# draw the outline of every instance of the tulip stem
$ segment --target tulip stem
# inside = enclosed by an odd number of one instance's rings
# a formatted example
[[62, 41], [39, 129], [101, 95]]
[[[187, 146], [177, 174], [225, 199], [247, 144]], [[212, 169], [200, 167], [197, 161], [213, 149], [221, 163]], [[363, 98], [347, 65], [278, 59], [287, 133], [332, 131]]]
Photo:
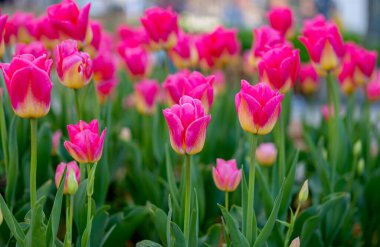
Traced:
[[78, 89], [74, 89], [75, 99], [75, 104], [76, 110], [78, 121], [81, 120], [82, 120], [81, 111], [79, 101], [79, 91]]
[[66, 231], [65, 242], [65, 246], [72, 246], [72, 226], [73, 214], [74, 200], [74, 196], [71, 195], [67, 195], [66, 198]]
[[31, 207], [32, 211], [33, 211], [36, 201], [36, 196], [37, 192], [36, 187], [36, 183], [37, 163], [37, 119], [30, 119], [31, 135], [31, 151], [30, 172], [30, 193]]
[[366, 97], [364, 105], [364, 111], [365, 117], [364, 115], [365, 127], [366, 129], [364, 139], [365, 137], [365, 145], [366, 147], [365, 152], [365, 156], [366, 166], [369, 168], [371, 168], [371, 133], [372, 127], [371, 129], [370, 103], [368, 99]]
[[228, 212], [229, 209], [229, 192], [227, 191], [225, 191], [225, 207]]
[[4, 108], [3, 99], [0, 95], [0, 122], [1, 126], [0, 127], [1, 135], [2, 149], [3, 147], [4, 163], [5, 171], [7, 175], [8, 163], [8, 142], [7, 129], [4, 111]]
[[292, 214], [290, 221], [289, 227], [287, 232], [285, 241], [284, 242], [284, 247], [288, 247], [289, 246], [288, 244], [290, 240], [291, 234], [293, 233], [293, 229], [295, 224], [295, 221], [298, 215], [301, 205], [301, 203], [299, 203], [297, 207], [296, 211], [294, 215]]
[[254, 201], [255, 169], [255, 160], [257, 144], [257, 138], [255, 135], [251, 135], [251, 153], [250, 160], [249, 181], [248, 195], [247, 210], [247, 226], [245, 235], [246, 237], [251, 246], [253, 243], [253, 239], [251, 235], [256, 236], [257, 227], [256, 218], [255, 216], [254, 218]]
[[191, 172], [190, 159], [190, 155], [186, 154], [185, 157], [185, 167], [186, 171], [185, 175], [186, 179], [185, 190], [185, 209], [184, 228], [184, 234], [186, 243], [188, 244], [189, 240], [190, 231], [189, 230], [190, 213], [191, 193]]

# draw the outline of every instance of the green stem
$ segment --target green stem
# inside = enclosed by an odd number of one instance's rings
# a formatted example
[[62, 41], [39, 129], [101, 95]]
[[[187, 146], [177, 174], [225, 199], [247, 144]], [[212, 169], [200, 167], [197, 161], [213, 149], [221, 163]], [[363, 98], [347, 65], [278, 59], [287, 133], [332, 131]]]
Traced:
[[79, 101], [80, 103], [79, 97], [80, 99], [79, 91], [78, 89], [74, 89], [75, 99], [75, 104], [77, 116], [77, 120], [80, 121], [78, 120], [82, 120], [80, 105]]
[[4, 157], [4, 165], [6, 174], [9, 175], [7, 174], [8, 162], [8, 139], [6, 122], [5, 118], [4, 109], [3, 99], [0, 95], [0, 123], [1, 139]]
[[292, 216], [289, 227], [287, 233], [286, 238], [284, 242], [284, 247], [288, 247], [288, 246], [290, 239], [291, 236], [294, 228], [296, 217], [297, 219], [298, 214], [300, 209], [301, 203], [299, 203], [296, 210], [295, 214]]
[[364, 114], [365, 127], [366, 129], [364, 139], [365, 137], [365, 157], [366, 165], [369, 169], [371, 166], [371, 126], [370, 107], [370, 103], [368, 99], [365, 99], [364, 108]]
[[184, 227], [184, 234], [186, 243], [188, 244], [189, 240], [190, 230], [189, 232], [190, 222], [190, 213], [191, 193], [191, 172], [190, 159], [190, 155], [185, 154], [185, 161], [186, 171], [185, 175], [186, 179], [185, 190], [185, 208]]
[[37, 120], [35, 119], [30, 119], [31, 135], [31, 152], [30, 173], [30, 195], [31, 207], [32, 211], [33, 211], [35, 203], [36, 203], [36, 196], [37, 192], [36, 187], [36, 183], [37, 163]]
[[228, 212], [229, 209], [229, 192], [227, 191], [225, 191], [225, 207]]
[[73, 214], [74, 200], [74, 196], [70, 195], [67, 195], [66, 198], [66, 227], [65, 246], [72, 246], [72, 226]]
[[252, 235], [256, 236], [257, 227], [256, 220], [256, 219], [253, 214], [254, 214], [254, 196], [255, 174], [255, 156], [257, 145], [257, 138], [254, 134], [251, 137], [251, 153], [250, 160], [249, 181], [248, 195], [247, 210], [247, 225], [246, 232], [245, 234], [246, 238], [251, 245], [253, 244], [253, 240]]
[[285, 176], [285, 115], [283, 114], [281, 114], [279, 118], [279, 130], [278, 134], [279, 156], [279, 166], [278, 173], [279, 175], [278, 180], [279, 180], [278, 184], [280, 185], [282, 182]]
[[94, 189], [95, 172], [96, 172], [97, 163], [94, 163], [91, 168], [90, 164], [87, 164], [87, 171], [88, 175], [87, 186], [87, 196], [88, 200], [87, 211], [87, 227], [91, 224], [92, 208], [92, 197]]
[[82, 182], [85, 178], [86, 176], [86, 166], [88, 166], [88, 165], [83, 163], [79, 163], [80, 173], [80, 178]]

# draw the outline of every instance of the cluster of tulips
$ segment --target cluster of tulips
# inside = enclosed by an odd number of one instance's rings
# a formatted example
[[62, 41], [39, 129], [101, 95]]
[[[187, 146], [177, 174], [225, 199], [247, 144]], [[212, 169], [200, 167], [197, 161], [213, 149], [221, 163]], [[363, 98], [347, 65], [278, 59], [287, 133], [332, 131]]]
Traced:
[[[1, 88], [0, 125], [3, 167], [1, 171], [6, 179], [6, 185], [0, 196], [1, 215], [5, 220], [0, 229], [1, 244], [13, 246], [124, 246], [129, 240], [138, 246], [262, 246], [315, 246], [361, 244], [374, 245], [379, 244], [378, 214], [379, 196], [373, 196], [373, 188], [380, 180], [374, 143], [379, 135], [371, 122], [371, 105], [380, 99], [380, 73], [376, 72], [377, 53], [366, 49], [352, 42], [344, 42], [337, 25], [321, 16], [305, 21], [299, 39], [309, 53], [310, 63], [301, 64], [300, 52], [291, 41], [296, 32], [293, 13], [288, 7], [273, 7], [267, 14], [268, 24], [254, 29], [252, 48], [243, 54], [237, 30], [218, 27], [211, 32], [198, 34], [187, 33], [179, 27], [179, 15], [172, 10], [155, 7], [147, 9], [141, 19], [141, 27], [119, 26], [115, 35], [106, 31], [100, 23], [89, 18], [90, 3], [81, 8], [72, 0], [64, 0], [47, 8], [46, 14], [36, 17], [31, 13], [21, 12], [0, 16], [1, 49], [3, 84]], [[295, 126], [291, 117], [293, 90], [311, 98], [320, 89], [324, 78], [327, 86], [327, 103], [321, 108], [325, 121], [317, 128], [306, 122]], [[359, 122], [355, 113], [358, 94], [364, 98]], [[341, 90], [347, 99], [346, 112], [341, 105]], [[212, 189], [206, 184], [210, 177], [213, 181]], [[64, 196], [67, 205], [61, 210]], [[205, 165], [216, 160], [216, 166]], [[54, 176], [55, 188], [49, 182]], [[169, 141], [175, 153], [168, 149]]]

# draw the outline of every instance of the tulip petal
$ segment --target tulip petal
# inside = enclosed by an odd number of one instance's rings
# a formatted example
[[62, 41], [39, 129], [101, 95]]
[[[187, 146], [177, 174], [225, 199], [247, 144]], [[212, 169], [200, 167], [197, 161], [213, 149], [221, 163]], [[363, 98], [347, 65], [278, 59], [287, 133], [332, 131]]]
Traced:
[[192, 155], [200, 152], [203, 148], [206, 136], [206, 129], [211, 119], [211, 115], [207, 115], [205, 116], [200, 118], [191, 123], [186, 130], [185, 137], [185, 139], [186, 153]]
[[86, 163], [87, 161], [87, 156], [86, 154], [82, 152], [81, 148], [74, 144], [74, 143], [67, 141], [66, 142], [65, 140], [64, 145], [66, 149], [69, 153], [77, 162], [82, 163]]
[[185, 153], [184, 152], [182, 145], [183, 147], [183, 138], [184, 128], [182, 125], [181, 121], [178, 116], [173, 113], [172, 113], [170, 109], [166, 109], [162, 111], [169, 128], [170, 134], [170, 140], [172, 148], [178, 153], [181, 154]]

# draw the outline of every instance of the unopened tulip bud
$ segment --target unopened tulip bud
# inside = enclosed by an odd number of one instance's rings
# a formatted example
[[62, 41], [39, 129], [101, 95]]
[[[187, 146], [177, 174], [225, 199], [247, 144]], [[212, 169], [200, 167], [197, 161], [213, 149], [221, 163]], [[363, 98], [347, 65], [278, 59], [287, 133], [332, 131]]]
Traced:
[[302, 186], [298, 196], [299, 203], [301, 203], [305, 202], [308, 198], [309, 191], [308, 186], [308, 180], [306, 180]]
[[76, 178], [74, 170], [70, 170], [70, 172], [67, 183], [67, 190], [68, 194], [73, 195], [75, 194], [78, 189], [78, 182]]
[[300, 240], [298, 236], [297, 238], [293, 239], [293, 240], [289, 246], [290, 247], [300, 247]]
[[276, 146], [272, 143], [263, 143], [259, 145], [259, 146], [256, 150], [256, 158], [259, 164], [263, 166], [272, 166], [276, 160], [277, 156], [277, 151]]
[[357, 168], [357, 173], [360, 175], [362, 175], [365, 167], [365, 163], [363, 158], [361, 158], [358, 163]]
[[357, 142], [355, 142], [353, 149], [353, 153], [355, 157], [357, 157], [361, 154], [362, 150], [362, 143], [359, 139]]

